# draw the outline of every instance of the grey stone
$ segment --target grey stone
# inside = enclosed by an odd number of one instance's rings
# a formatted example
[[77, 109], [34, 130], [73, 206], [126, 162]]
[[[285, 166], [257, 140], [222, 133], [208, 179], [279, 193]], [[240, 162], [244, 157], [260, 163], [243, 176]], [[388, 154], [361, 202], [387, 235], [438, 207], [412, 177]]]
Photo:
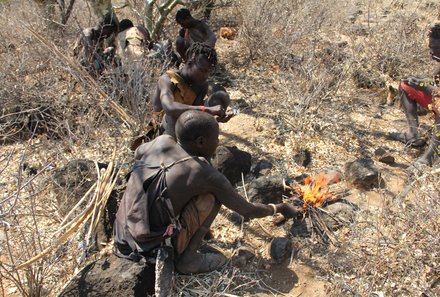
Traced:
[[248, 185], [248, 189], [247, 193], [250, 201], [255, 202], [268, 204], [269, 203], [281, 203], [283, 194], [288, 196], [289, 191], [284, 189], [282, 182], [283, 178], [280, 176], [264, 176], [258, 178], [254, 180]]
[[251, 162], [251, 155], [244, 151], [240, 150], [236, 147], [222, 146], [218, 146], [216, 151], [211, 161], [212, 165], [219, 171], [233, 184], [234, 184], [242, 180], [242, 172], [244, 176], [245, 175], [250, 172]]
[[282, 262], [287, 258], [290, 257], [292, 250], [292, 243], [290, 239], [289, 238], [281, 237], [276, 237], [278, 238], [273, 238], [270, 244], [270, 255], [273, 261], [278, 264]]
[[322, 218], [327, 226], [334, 231], [342, 227], [342, 226], [350, 224], [353, 220], [355, 215], [356, 206], [347, 203], [339, 202], [326, 205], [325, 210], [330, 214], [323, 213]]
[[374, 154], [378, 161], [383, 162], [381, 163], [391, 164], [395, 163], [395, 159], [394, 156], [393, 156], [383, 148], [379, 148], [375, 150]]
[[379, 187], [383, 181], [380, 177], [379, 171], [374, 165], [373, 161], [371, 159], [364, 158], [349, 162], [345, 164], [345, 172], [344, 172], [346, 180], [354, 186], [360, 189], [365, 190], [369, 190], [375, 187]]
[[269, 161], [265, 160], [259, 160], [252, 170], [252, 174], [256, 177], [264, 176], [268, 174], [272, 168], [274, 166]]

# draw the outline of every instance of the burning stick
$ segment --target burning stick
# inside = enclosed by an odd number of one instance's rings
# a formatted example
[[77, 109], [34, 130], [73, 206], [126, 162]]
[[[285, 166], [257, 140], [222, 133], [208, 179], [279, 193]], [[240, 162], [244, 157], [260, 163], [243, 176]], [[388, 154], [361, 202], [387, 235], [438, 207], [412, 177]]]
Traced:
[[343, 223], [342, 221], [321, 208], [322, 205], [323, 207], [326, 203], [340, 200], [342, 197], [341, 193], [334, 193], [330, 192], [328, 186], [332, 183], [336, 183], [340, 181], [340, 173], [331, 173], [327, 174], [320, 174], [313, 178], [307, 176], [304, 180], [304, 185], [290, 186], [286, 185], [283, 180], [284, 187], [291, 189], [294, 199], [292, 199], [292, 203], [302, 205], [304, 212], [311, 224], [313, 228], [325, 242], [329, 241], [333, 244], [338, 243], [332, 230], [328, 226], [323, 218], [323, 214], [324, 214], [330, 217], [338, 223]]
[[289, 187], [291, 188], [293, 194], [300, 198], [304, 210], [306, 210], [310, 207], [319, 207], [329, 202], [336, 201], [340, 199], [340, 197], [328, 191], [328, 185], [332, 183], [336, 183], [340, 181], [340, 177], [339, 173], [336, 174], [319, 174], [316, 178], [306, 177], [304, 180], [304, 186]]

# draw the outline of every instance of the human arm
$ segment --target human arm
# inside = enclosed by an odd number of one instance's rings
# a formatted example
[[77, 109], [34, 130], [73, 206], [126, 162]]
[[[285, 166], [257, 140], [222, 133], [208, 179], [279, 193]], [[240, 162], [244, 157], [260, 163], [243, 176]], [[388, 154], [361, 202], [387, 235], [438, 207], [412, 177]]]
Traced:
[[203, 24], [204, 24], [205, 29], [207, 36], [207, 40], [204, 42], [208, 45], [212, 47], [216, 47], [215, 46], [217, 40], [217, 36], [216, 38], [215, 34], [209, 26], [209, 25], [204, 22]]
[[176, 118], [182, 113], [188, 110], [201, 110], [209, 113], [212, 115], [224, 116], [224, 109], [219, 106], [208, 107], [202, 106], [198, 106], [188, 105], [174, 101], [173, 91], [175, 87], [168, 77], [169, 76], [163, 75], [159, 80], [158, 84], [160, 100], [162, 107], [166, 114]]
[[[270, 205], [259, 203], [251, 203], [237, 193], [228, 180], [219, 172], [214, 169], [215, 173], [208, 174], [204, 181], [204, 185], [208, 186], [207, 192], [213, 193], [217, 200], [228, 208], [235, 211], [246, 218], [258, 218], [273, 215], [274, 213], [274, 208]], [[275, 213], [280, 213], [287, 218], [292, 218], [296, 217], [302, 213], [302, 208], [294, 206], [291, 204], [283, 203], [275, 204]]]

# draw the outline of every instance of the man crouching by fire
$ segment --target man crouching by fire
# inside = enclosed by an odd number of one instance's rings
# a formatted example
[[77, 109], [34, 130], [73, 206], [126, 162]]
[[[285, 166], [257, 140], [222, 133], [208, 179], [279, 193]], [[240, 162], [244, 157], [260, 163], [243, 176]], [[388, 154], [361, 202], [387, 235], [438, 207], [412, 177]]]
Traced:
[[[434, 156], [439, 154], [440, 138], [440, 63], [432, 78], [428, 78], [408, 77], [401, 80], [399, 91], [400, 104], [405, 113], [409, 129], [407, 133], [390, 133], [390, 137], [413, 147], [420, 147], [424, 146], [425, 142], [418, 134], [418, 128], [419, 124], [417, 110], [417, 104], [434, 113], [434, 127], [430, 142], [428, 147], [419, 159], [408, 168], [407, 172], [411, 174], [417, 173], [421, 173], [422, 169], [428, 165], [431, 166], [433, 161]], [[429, 38], [429, 48], [432, 59], [439, 63], [440, 61], [440, 23], [437, 23], [430, 28], [428, 36]]]

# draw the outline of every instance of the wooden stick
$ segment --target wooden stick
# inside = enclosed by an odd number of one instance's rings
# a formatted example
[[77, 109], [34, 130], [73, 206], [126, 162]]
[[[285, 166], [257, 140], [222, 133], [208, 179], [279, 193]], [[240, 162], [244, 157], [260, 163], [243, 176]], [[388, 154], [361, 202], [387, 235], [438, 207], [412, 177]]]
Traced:
[[[53, 245], [46, 248], [39, 254], [33, 257], [27, 261], [15, 267], [18, 270], [24, 268], [41, 259], [48, 255], [51, 251], [55, 249], [66, 241], [73, 233], [77, 231], [81, 224], [87, 221], [92, 215], [92, 211], [95, 210], [97, 205], [101, 208], [103, 204], [107, 202], [108, 197], [103, 196], [103, 194], [109, 195], [111, 192], [110, 187], [104, 192], [103, 190], [108, 184], [109, 177], [111, 176], [113, 179], [109, 186], [113, 187], [114, 186], [117, 178], [116, 174], [112, 174], [114, 161], [116, 155], [115, 148], [113, 155], [113, 160], [110, 162], [106, 172], [105, 172], [103, 180], [100, 187], [97, 186], [97, 194], [92, 201], [87, 207], [81, 216], [62, 227], [67, 229], [62, 235], [55, 239], [55, 241]], [[96, 216], [94, 225], [97, 226], [96, 221], [99, 221], [100, 217]], [[102, 212], [98, 212], [98, 216], [102, 214]], [[93, 229], [91, 223], [90, 228]]]

